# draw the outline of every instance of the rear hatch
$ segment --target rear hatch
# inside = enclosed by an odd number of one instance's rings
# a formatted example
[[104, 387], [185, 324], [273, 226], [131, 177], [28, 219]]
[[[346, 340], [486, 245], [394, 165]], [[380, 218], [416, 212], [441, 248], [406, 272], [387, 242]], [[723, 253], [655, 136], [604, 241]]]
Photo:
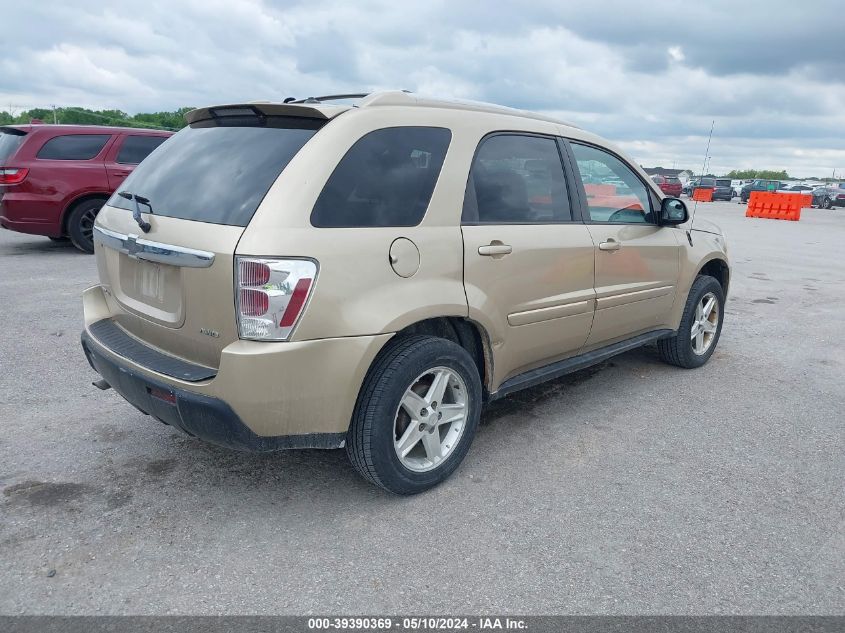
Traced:
[[14, 156], [18, 149], [22, 144], [27, 133], [25, 130], [12, 127], [0, 127], [0, 202], [6, 188], [3, 184], [7, 184], [15, 183], [20, 175], [21, 167], [14, 164]]
[[[189, 125], [157, 148], [136, 168], [99, 214], [94, 233], [97, 265], [115, 323], [149, 346], [192, 362], [217, 368], [221, 350], [238, 338], [234, 292], [234, 255], [239, 239], [272, 184], [294, 156], [334, 113], [311, 107], [264, 104], [208, 108], [188, 113]], [[137, 204], [141, 223], [132, 216]], [[150, 223], [149, 232], [142, 231], [143, 223]]]

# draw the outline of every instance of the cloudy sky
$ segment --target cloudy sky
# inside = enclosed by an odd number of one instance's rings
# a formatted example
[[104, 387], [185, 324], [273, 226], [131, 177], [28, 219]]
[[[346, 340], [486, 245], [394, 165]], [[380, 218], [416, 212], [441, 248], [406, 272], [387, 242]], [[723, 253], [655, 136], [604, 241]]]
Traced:
[[227, 102], [401, 88], [421, 93], [488, 101], [551, 113], [616, 141], [643, 164], [700, 170], [711, 122], [715, 119], [710, 165], [717, 172], [746, 167], [785, 169], [798, 176], [845, 174], [845, 7], [840, 0], [641, 2], [598, 0], [579, 2], [532, 0], [520, 3], [443, 1], [409, 2], [362, 0], [119, 0], [34, 0], [4, 4], [0, 45], [0, 110], [50, 105], [121, 109], [131, 113]]

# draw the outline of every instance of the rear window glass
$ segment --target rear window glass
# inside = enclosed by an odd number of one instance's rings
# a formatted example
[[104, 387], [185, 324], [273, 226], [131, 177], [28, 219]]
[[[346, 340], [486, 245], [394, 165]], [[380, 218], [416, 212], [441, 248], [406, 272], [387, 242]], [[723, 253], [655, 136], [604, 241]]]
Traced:
[[88, 160], [97, 156], [111, 137], [109, 134], [75, 134], [55, 137], [47, 141], [38, 152], [36, 158], [41, 159], [64, 160]]
[[714, 187], [714, 179], [712, 178], [702, 178], [699, 183], [700, 187]]
[[132, 135], [125, 137], [117, 158], [117, 162], [123, 164], [138, 164], [167, 139], [166, 137]]
[[716, 185], [722, 187], [730, 187], [731, 185], [731, 180], [723, 180], [719, 179], [721, 180], [716, 180]]
[[666, 177], [666, 182], [670, 184], [680, 184], [680, 182], [679, 178], [675, 177]]
[[355, 143], [337, 165], [318, 198], [311, 215], [311, 223], [317, 227], [367, 227], [414, 226], [420, 223], [426, 211], [443, 163], [451, 138], [451, 132], [446, 128], [423, 127], [393, 127], [370, 132]]
[[0, 131], [0, 164], [13, 155], [22, 143], [25, 137], [25, 133], [16, 133], [3, 130], [4, 131]]
[[[227, 119], [201, 121], [185, 128], [173, 136], [152, 155], [138, 166], [126, 180], [120, 190], [148, 198], [155, 215], [226, 225], [246, 226], [269, 189], [290, 161], [326, 121], [294, 117], [235, 117]], [[108, 202], [110, 206], [131, 210], [135, 203], [116, 194]]]

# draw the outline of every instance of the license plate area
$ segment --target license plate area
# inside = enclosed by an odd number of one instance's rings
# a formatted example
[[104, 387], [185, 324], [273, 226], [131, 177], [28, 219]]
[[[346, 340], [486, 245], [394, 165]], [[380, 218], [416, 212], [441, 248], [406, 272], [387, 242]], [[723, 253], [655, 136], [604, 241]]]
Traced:
[[118, 258], [119, 282], [116, 289], [117, 299], [130, 311], [170, 327], [180, 327], [184, 320], [181, 271], [178, 267], [134, 258], [122, 253], [114, 253]]

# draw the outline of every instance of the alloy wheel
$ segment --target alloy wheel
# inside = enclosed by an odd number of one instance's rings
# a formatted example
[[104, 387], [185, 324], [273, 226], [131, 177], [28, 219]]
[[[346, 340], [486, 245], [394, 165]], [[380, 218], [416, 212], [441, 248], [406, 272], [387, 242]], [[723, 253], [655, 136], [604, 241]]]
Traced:
[[691, 328], [691, 341], [693, 352], [698, 355], [702, 355], [706, 353], [712, 345], [715, 338], [719, 323], [719, 307], [718, 300], [712, 292], [708, 292], [701, 299], [696, 306], [695, 316]]
[[89, 242], [93, 242], [93, 229], [97, 214], [100, 209], [91, 209], [84, 213], [80, 219], [80, 226], [81, 232], [85, 240]]
[[404, 467], [415, 472], [425, 472], [437, 468], [450, 456], [459, 443], [465, 429], [470, 405], [468, 392], [463, 378], [454, 370], [444, 367], [436, 367], [425, 372], [416, 378], [403, 395], [394, 420], [394, 447], [397, 456]]

